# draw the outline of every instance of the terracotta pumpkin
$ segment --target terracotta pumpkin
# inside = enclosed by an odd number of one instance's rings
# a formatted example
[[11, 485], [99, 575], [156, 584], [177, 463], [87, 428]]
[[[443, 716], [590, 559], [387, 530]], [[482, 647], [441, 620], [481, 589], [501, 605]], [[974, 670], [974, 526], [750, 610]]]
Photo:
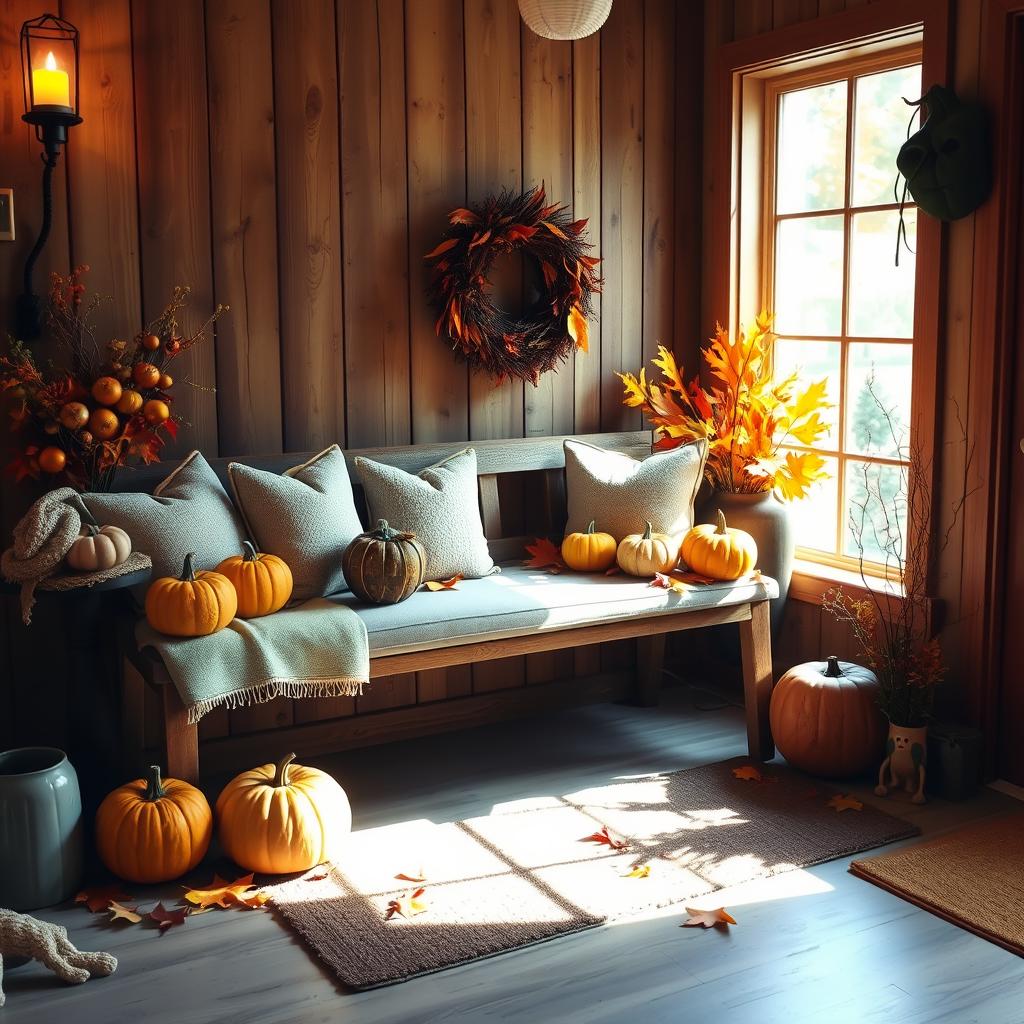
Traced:
[[422, 545], [413, 534], [392, 529], [386, 520], [380, 519], [374, 529], [355, 538], [348, 546], [343, 555], [342, 566], [345, 578], [354, 593], [364, 601], [379, 604], [396, 604], [410, 597], [423, 582], [426, 564], [426, 554]]
[[603, 571], [615, 563], [617, 547], [615, 539], [612, 535], [601, 532], [595, 532], [595, 521], [591, 520], [586, 531], [570, 533], [564, 539], [561, 546], [561, 554], [567, 566], [573, 570], [589, 572]]
[[251, 871], [274, 874], [303, 871], [338, 856], [351, 829], [351, 811], [345, 791], [331, 776], [317, 769], [293, 764], [295, 754], [289, 754], [276, 765], [268, 764], [240, 774], [225, 787], [215, 804], [221, 842], [225, 851], [239, 866]]
[[664, 534], [653, 532], [651, 525], [648, 521], [643, 534], [633, 534], [626, 537], [619, 543], [616, 554], [617, 565], [625, 572], [631, 575], [643, 577], [654, 576], [655, 573], [667, 573], [674, 569], [678, 560], [678, 540]]
[[246, 540], [243, 544], [243, 554], [225, 558], [215, 570], [229, 579], [235, 589], [237, 597], [237, 617], [242, 618], [252, 618], [270, 614], [284, 607], [291, 595], [293, 587], [292, 573], [286, 562], [277, 555], [258, 553], [252, 543]]
[[756, 543], [748, 532], [728, 527], [724, 513], [718, 509], [716, 523], [696, 525], [685, 535], [680, 552], [682, 560], [692, 571], [713, 579], [730, 581], [739, 579], [751, 571], [756, 565], [758, 552]]
[[193, 564], [194, 555], [190, 553], [185, 557], [181, 577], [160, 577], [150, 585], [146, 593], [145, 606], [146, 617], [152, 627], [165, 634], [177, 636], [198, 636], [211, 634], [225, 627], [235, 616], [237, 609], [237, 596], [233, 585], [223, 574], [206, 571], [195, 572]]
[[109, 525], [101, 527], [93, 523], [83, 524], [77, 539], [73, 543], [67, 554], [66, 559], [69, 567], [79, 572], [90, 572], [109, 569], [121, 564], [128, 558], [132, 549], [131, 540], [127, 533], [118, 527]]
[[830, 656], [826, 662], [812, 662], [796, 666], [784, 674], [773, 689], [770, 708], [770, 721], [777, 748], [791, 765], [813, 775], [838, 778], [858, 775], [875, 766], [884, 748], [887, 724], [877, 704], [878, 680], [871, 670]]
[[125, 880], [142, 884], [162, 882], [177, 878], [196, 867], [207, 852], [213, 833], [213, 820], [210, 807], [202, 792], [184, 781], [161, 778], [159, 766], [150, 766], [148, 778], [136, 780], [112, 791], [101, 803], [96, 816], [96, 839], [99, 855], [103, 863], [112, 873]]

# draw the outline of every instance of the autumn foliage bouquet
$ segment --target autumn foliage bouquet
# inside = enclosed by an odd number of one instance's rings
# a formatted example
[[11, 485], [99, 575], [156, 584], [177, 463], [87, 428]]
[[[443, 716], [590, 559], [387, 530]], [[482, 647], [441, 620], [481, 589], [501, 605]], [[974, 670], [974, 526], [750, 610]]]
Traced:
[[625, 386], [624, 405], [642, 408], [658, 434], [654, 449], [665, 450], [704, 437], [710, 446], [704, 475], [717, 490], [752, 494], [774, 489], [786, 500], [804, 497], [812, 484], [826, 476], [824, 459], [815, 453], [793, 449], [812, 446], [829, 430], [819, 414], [831, 405], [825, 400], [827, 379], [799, 388], [796, 374], [774, 380], [771, 362], [771, 317], [762, 311], [748, 332], [733, 338], [719, 325], [703, 354], [711, 384], [705, 388], [698, 374], [687, 384], [672, 352], [661, 345], [653, 363], [661, 372], [661, 381], [648, 380], [643, 368], [638, 377], [630, 373], [618, 374]]
[[179, 321], [190, 293], [188, 287], [176, 287], [167, 306], [158, 317], [127, 341], [115, 338], [103, 344], [97, 340], [92, 316], [104, 299], [97, 295], [86, 301], [83, 279], [89, 267], [81, 265], [67, 276], [52, 274], [47, 323], [53, 344], [64, 365], [40, 365], [25, 344], [10, 338], [7, 351], [0, 355], [0, 387], [16, 438], [15, 456], [6, 469], [17, 480], [47, 476], [80, 489], [108, 490], [118, 469], [136, 459], [143, 463], [157, 462], [167, 438], [175, 439], [181, 420], [173, 411], [173, 379], [167, 368], [172, 361], [204, 338], [210, 327], [228, 307], [219, 305], [198, 329], [190, 333], [182, 330]]

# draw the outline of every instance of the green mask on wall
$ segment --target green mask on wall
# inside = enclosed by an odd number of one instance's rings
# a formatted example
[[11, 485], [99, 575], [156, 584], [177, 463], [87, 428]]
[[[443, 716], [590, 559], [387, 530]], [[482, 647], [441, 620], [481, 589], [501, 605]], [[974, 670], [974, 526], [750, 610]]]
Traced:
[[979, 103], [961, 101], [952, 90], [934, 84], [920, 100], [906, 103], [912, 106], [925, 106], [927, 113], [926, 122], [902, 145], [896, 160], [898, 170], [905, 180], [905, 187], [920, 208], [937, 219], [948, 221], [964, 217], [979, 207], [988, 196], [991, 186], [991, 165], [988, 117]]

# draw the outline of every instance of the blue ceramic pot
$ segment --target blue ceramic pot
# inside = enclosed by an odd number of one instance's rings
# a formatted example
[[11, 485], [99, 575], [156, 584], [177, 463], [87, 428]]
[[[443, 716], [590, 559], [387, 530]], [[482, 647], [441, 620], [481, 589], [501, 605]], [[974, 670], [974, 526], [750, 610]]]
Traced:
[[81, 799], [77, 775], [63, 751], [55, 748], [27, 747], [0, 753], [0, 906], [22, 912], [56, 904], [70, 897], [79, 888], [82, 866]]

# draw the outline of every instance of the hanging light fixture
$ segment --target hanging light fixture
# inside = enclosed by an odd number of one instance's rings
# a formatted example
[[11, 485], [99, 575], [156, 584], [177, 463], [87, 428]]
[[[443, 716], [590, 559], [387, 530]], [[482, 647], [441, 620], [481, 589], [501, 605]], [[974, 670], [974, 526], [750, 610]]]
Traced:
[[581, 39], [598, 31], [607, 19], [612, 7], [612, 0], [518, 0], [520, 13], [527, 26], [538, 35], [549, 39], [562, 40]]
[[52, 223], [52, 177], [62, 146], [67, 142], [67, 129], [82, 122], [79, 112], [79, 33], [72, 24], [51, 13], [23, 23], [20, 35], [25, 111], [22, 119], [35, 127], [36, 136], [43, 146], [43, 218], [39, 235], [27, 259], [24, 271], [24, 290], [17, 303], [17, 335], [22, 340], [33, 340], [41, 335], [41, 300], [33, 291], [34, 266], [46, 243]]

